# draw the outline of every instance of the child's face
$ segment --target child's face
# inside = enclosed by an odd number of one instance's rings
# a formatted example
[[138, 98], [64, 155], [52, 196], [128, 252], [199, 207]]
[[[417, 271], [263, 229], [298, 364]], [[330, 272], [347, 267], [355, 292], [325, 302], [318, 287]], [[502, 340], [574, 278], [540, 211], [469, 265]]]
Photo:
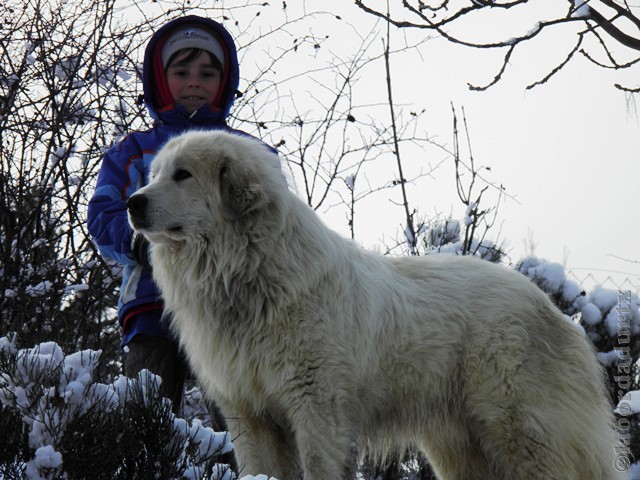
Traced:
[[210, 55], [203, 53], [188, 63], [184, 61], [190, 53], [186, 51], [179, 54], [166, 71], [167, 81], [169, 90], [175, 102], [185, 108], [188, 113], [192, 113], [203, 105], [211, 103], [215, 98], [219, 90], [221, 79], [221, 72], [212, 65]]

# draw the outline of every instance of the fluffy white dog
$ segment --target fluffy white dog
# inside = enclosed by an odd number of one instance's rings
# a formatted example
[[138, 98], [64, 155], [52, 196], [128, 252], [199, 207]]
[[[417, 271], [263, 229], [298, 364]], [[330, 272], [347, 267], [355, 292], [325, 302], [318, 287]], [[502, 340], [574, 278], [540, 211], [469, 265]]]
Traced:
[[131, 224], [151, 240], [153, 271], [173, 318], [172, 325], [207, 396], [219, 403], [228, 421], [243, 474], [267, 474], [281, 479], [332, 480], [353, 476], [354, 441], [360, 451], [381, 455], [411, 447], [423, 450], [441, 480], [605, 480], [620, 478], [613, 465], [617, 444], [602, 371], [583, 332], [561, 315], [544, 293], [518, 272], [473, 258], [437, 255], [416, 258], [380, 256], [362, 249], [328, 229], [305, 203], [288, 190], [277, 156], [256, 140], [226, 133], [193, 132], [171, 140], [153, 162], [150, 184], [131, 197], [128, 204]]

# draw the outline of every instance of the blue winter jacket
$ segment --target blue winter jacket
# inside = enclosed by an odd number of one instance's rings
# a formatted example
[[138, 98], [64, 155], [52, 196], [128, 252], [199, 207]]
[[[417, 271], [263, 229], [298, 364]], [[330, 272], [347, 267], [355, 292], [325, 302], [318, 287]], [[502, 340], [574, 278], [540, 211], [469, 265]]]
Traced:
[[[103, 257], [112, 259], [124, 266], [122, 284], [118, 305], [118, 317], [124, 333], [122, 344], [126, 345], [135, 335], [141, 333], [168, 337], [168, 330], [161, 323], [162, 299], [149, 271], [137, 263], [131, 254], [132, 230], [128, 222], [126, 199], [147, 182], [150, 164], [158, 151], [168, 139], [190, 129], [222, 129], [243, 134], [227, 127], [226, 120], [235, 98], [239, 80], [239, 69], [235, 43], [229, 33], [219, 24], [212, 20], [194, 16], [186, 16], [175, 20], [160, 28], [149, 41], [146, 49], [143, 70], [143, 87], [145, 103], [155, 122], [154, 127], [146, 131], [138, 131], [129, 134], [106, 153], [103, 159], [94, 194], [88, 205], [88, 229]], [[171, 105], [160, 109], [157, 104], [155, 87], [156, 81], [152, 59], [157, 58], [156, 46], [181, 25], [200, 23], [217, 34], [220, 41], [226, 49], [226, 65], [219, 108], [204, 105], [190, 117], [182, 107]]]

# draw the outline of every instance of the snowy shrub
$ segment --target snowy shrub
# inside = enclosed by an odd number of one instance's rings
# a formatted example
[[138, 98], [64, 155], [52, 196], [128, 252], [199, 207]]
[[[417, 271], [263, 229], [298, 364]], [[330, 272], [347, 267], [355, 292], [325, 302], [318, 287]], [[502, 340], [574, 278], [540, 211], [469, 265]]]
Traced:
[[[586, 334], [595, 345], [601, 363], [608, 369], [624, 361], [628, 364], [628, 374], [635, 378], [637, 374], [637, 360], [640, 355], [640, 298], [638, 294], [630, 291], [610, 290], [597, 286], [587, 294], [574, 282], [567, 279], [562, 266], [533, 257], [527, 257], [517, 264], [516, 270], [528, 277], [550, 296], [552, 300], [565, 315], [584, 329]], [[635, 374], [630, 369], [634, 369]]]
[[640, 355], [640, 299], [637, 293], [629, 291], [609, 290], [597, 285], [588, 295], [574, 282], [566, 278], [564, 270], [560, 264], [548, 262], [534, 257], [526, 257], [516, 266], [516, 270], [528, 277], [550, 296], [552, 300], [563, 313], [581, 325], [598, 350], [602, 363], [606, 365], [610, 363], [613, 350], [617, 347], [629, 346], [631, 357], [636, 358]]
[[175, 416], [171, 410], [171, 402], [159, 394], [160, 378], [144, 370], [134, 380], [120, 376], [112, 384], [93, 383], [93, 373], [101, 352], [88, 350], [67, 355], [53, 342], [47, 342], [30, 349], [16, 349], [13, 335], [0, 339], [0, 426], [5, 434], [0, 437], [0, 479], [19, 479], [91, 478], [100, 479], [156, 478], [169, 479], [210, 479], [231, 480], [235, 477], [228, 466], [215, 463], [218, 457], [233, 450], [228, 432], [215, 432], [196, 418], [189, 421]]
[[425, 240], [428, 246], [435, 248], [441, 247], [450, 244], [456, 244], [460, 239], [460, 225], [458, 221], [451, 219], [449, 219], [429, 229], [428, 233]]
[[[423, 230], [422, 245], [425, 254], [445, 253], [457, 255], [472, 255], [494, 263], [500, 263], [503, 259], [505, 254], [502, 248], [490, 240], [484, 238], [480, 239], [474, 237], [461, 239], [461, 228], [459, 220], [448, 219]], [[468, 231], [468, 224], [464, 229]]]
[[541, 289], [549, 295], [552, 300], [561, 311], [567, 315], [572, 316], [581, 310], [585, 303], [584, 298], [586, 294], [577, 283], [567, 278], [562, 265], [542, 260], [535, 257], [526, 257], [517, 264], [515, 269], [529, 278]]

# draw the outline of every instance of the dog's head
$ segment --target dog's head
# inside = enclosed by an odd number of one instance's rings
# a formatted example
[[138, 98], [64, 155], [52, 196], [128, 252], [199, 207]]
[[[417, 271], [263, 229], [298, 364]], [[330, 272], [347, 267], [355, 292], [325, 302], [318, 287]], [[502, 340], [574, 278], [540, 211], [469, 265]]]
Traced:
[[149, 184], [132, 195], [127, 202], [129, 220], [134, 229], [142, 233], [153, 243], [160, 243], [210, 237], [217, 232], [221, 232], [230, 223], [244, 222], [252, 215], [258, 215], [261, 209], [275, 207], [270, 190], [287, 189], [278, 157], [263, 144], [255, 139], [223, 132], [189, 132], [171, 140], [162, 148], [152, 163]]

